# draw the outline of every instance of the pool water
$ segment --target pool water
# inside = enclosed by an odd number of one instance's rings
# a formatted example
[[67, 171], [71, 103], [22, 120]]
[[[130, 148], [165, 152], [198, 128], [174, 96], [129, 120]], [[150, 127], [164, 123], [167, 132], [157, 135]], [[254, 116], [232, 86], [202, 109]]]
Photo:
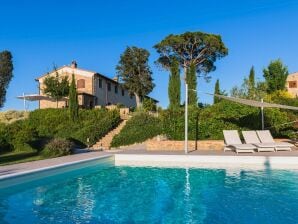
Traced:
[[34, 180], [11, 187], [0, 189], [0, 223], [127, 223], [210, 223], [214, 224], [235, 223], [288, 223], [298, 223], [298, 171], [282, 170], [262, 170], [258, 171], [174, 168], [130, 167], [98, 167], [94, 166], [74, 172], [67, 172], [38, 180]]

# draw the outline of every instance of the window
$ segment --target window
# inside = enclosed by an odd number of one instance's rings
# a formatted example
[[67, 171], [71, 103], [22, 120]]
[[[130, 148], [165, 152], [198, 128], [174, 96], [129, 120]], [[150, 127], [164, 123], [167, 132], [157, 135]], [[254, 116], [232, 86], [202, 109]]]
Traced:
[[289, 88], [297, 88], [297, 81], [289, 81]]
[[119, 86], [115, 85], [115, 89], [114, 90], [116, 95], [118, 92], [118, 87]]
[[107, 83], [108, 92], [109, 91], [111, 91], [111, 83]]
[[85, 80], [84, 79], [81, 79], [77, 80], [77, 88], [85, 88]]
[[122, 90], [122, 96], [126, 95], [125, 94], [125, 92], [123, 88]]
[[100, 88], [102, 88], [102, 79], [97, 80], [99, 81], [98, 86]]

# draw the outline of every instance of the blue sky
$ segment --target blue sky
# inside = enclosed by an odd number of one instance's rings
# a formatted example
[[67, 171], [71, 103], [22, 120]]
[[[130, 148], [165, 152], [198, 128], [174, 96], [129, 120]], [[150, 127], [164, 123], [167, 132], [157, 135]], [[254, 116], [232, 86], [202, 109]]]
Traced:
[[[169, 34], [178, 34], [187, 31], [199, 31], [220, 34], [229, 50], [229, 55], [216, 63], [218, 69], [210, 74], [214, 77], [208, 84], [202, 79], [198, 79], [198, 91], [213, 92], [215, 80], [220, 79], [221, 88], [228, 91], [235, 85], [240, 85], [244, 77], [248, 74], [250, 67], [254, 64], [258, 78], [262, 80], [262, 69], [273, 59], [281, 58], [291, 72], [298, 71], [298, 1], [292, 0], [249, 0], [245, 1], [233, 0], [217, 1], [185, 0], [181, 1], [175, 0], [168, 1], [154, 0], [149, 1], [135, 0], [118, 1], [114, 0], [104, 1], [87, 0], [83, 1], [74, 0], [70, 1], [60, 0], [42, 1], [0, 0], [0, 18], [1, 22], [0, 33], [0, 51], [6, 49], [11, 51], [14, 57], [14, 77], [8, 89], [7, 102], [2, 110], [13, 109], [23, 109], [22, 102], [14, 97], [23, 93], [37, 93], [37, 85], [34, 79], [44, 73], [52, 69], [54, 63], [58, 66], [69, 64], [74, 58], [78, 63], [79, 67], [96, 71], [111, 77], [115, 76], [115, 67], [119, 60], [119, 56], [127, 46], [136, 46], [148, 49], [151, 53], [150, 60], [156, 87], [150, 95], [159, 100], [161, 106], [166, 107], [168, 103], [167, 91], [168, 73], [157, 68], [154, 63], [158, 56], [152, 46]], [[212, 103], [212, 97], [200, 95], [200, 101], [204, 103]], [[36, 108], [36, 104], [30, 103], [30, 109]]]

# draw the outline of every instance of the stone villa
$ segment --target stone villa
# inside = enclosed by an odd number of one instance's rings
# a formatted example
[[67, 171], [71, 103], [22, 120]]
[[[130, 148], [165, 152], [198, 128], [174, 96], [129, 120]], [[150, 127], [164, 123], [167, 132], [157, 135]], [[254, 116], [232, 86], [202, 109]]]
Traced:
[[[78, 96], [79, 106], [83, 108], [91, 108], [103, 106], [121, 104], [127, 107], [136, 107], [136, 101], [135, 96], [129, 93], [127, 89], [126, 89], [119, 83], [117, 78], [112, 79], [105, 76], [99, 73], [78, 68], [77, 64], [74, 60], [70, 66], [64, 66], [59, 68], [54, 71], [50, 72], [39, 77], [35, 80], [39, 83], [39, 94], [41, 97], [39, 100], [39, 109], [48, 108], [56, 108], [57, 105], [55, 101], [46, 96], [43, 92], [44, 85], [43, 84], [44, 79], [49, 76], [56, 75], [56, 71], [60, 76], [68, 76], [70, 81], [73, 73], [76, 81]], [[68, 107], [68, 99], [59, 100], [58, 105], [59, 108]], [[156, 100], [153, 101], [157, 102]]]
[[298, 72], [294, 73], [293, 73], [289, 75], [288, 76], [286, 82], [286, 88], [289, 93], [293, 95], [293, 97], [298, 97]]

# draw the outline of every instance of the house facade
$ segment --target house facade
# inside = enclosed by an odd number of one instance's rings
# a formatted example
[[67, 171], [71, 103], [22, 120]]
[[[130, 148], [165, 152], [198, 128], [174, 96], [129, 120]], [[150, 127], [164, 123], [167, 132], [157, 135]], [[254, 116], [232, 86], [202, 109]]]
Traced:
[[294, 97], [298, 97], [298, 72], [290, 74], [289, 74], [286, 81], [286, 88], [289, 93]]
[[[72, 73], [75, 77], [78, 95], [79, 106], [83, 108], [95, 108], [93, 107], [112, 105], [121, 104], [127, 107], [136, 107], [136, 101], [135, 96], [130, 94], [128, 90], [124, 88], [122, 84], [118, 82], [117, 78], [112, 79], [98, 73], [78, 68], [77, 64], [74, 60], [70, 66], [64, 66], [59, 68], [36, 79], [39, 84], [39, 95], [44, 96], [43, 90], [45, 86], [43, 84], [46, 77], [51, 76], [55, 76], [57, 71], [60, 77], [62, 76], [67, 76], [70, 82], [72, 78]], [[50, 108], [57, 108], [57, 102], [48, 98], [46, 99], [39, 99], [39, 109]], [[68, 107], [68, 99], [64, 98], [58, 102], [58, 108]]]

